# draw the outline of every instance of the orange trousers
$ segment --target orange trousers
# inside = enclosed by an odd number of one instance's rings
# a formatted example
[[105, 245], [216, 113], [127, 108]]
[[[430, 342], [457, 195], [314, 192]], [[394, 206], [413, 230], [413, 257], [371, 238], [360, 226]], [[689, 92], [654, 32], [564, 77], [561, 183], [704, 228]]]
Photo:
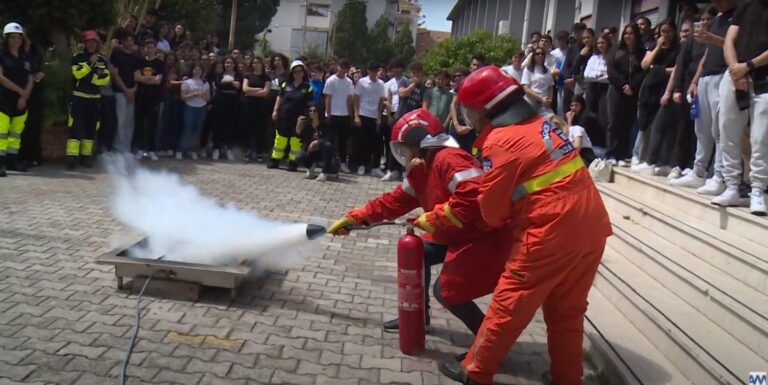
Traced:
[[597, 271], [605, 246], [606, 238], [595, 239], [586, 235], [580, 235], [578, 239], [569, 239], [565, 242], [529, 249], [524, 245], [510, 258], [494, 292], [487, 315], [467, 356], [462, 365], [470, 378], [481, 383], [492, 383], [494, 375], [524, 328], [529, 324], [539, 307], [543, 306], [544, 319], [547, 326], [547, 340], [553, 383], [559, 385], [581, 385], [583, 373], [582, 360], [583, 327], [584, 317], [587, 307], [587, 296]]

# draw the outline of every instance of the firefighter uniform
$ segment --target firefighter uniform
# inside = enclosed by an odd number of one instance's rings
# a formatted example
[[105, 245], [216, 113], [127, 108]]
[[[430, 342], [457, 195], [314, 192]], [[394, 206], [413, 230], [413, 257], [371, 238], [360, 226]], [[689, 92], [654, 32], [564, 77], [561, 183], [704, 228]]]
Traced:
[[[17, 105], [20, 95], [13, 90], [0, 86], [0, 168], [4, 169], [6, 157], [8, 158], [10, 168], [16, 169], [22, 165], [17, 163], [16, 159], [21, 147], [21, 137], [24, 130], [27, 117], [27, 108], [19, 109]], [[0, 64], [4, 76], [20, 88], [25, 89], [30, 81], [31, 63], [27, 55], [15, 56], [6, 50], [0, 50]]]
[[280, 103], [276, 125], [276, 130], [274, 143], [270, 161], [268, 167], [273, 168], [277, 167], [279, 161], [283, 159], [288, 151], [289, 164], [288, 169], [294, 171], [297, 169], [298, 165], [296, 159], [302, 149], [301, 139], [296, 132], [296, 127], [299, 116], [306, 114], [307, 108], [309, 103], [312, 99], [312, 88], [305, 75], [305, 80], [297, 86], [293, 83], [293, 72], [298, 66], [306, 71], [304, 64], [301, 61], [295, 60], [290, 67], [291, 74], [288, 80], [281, 83], [279, 89], [278, 96]]
[[511, 219], [519, 226], [507, 234], [514, 243], [495, 291], [485, 319], [473, 344], [461, 365], [467, 376], [464, 381], [470, 384], [492, 384], [493, 377], [513, 344], [541, 306], [547, 327], [547, 342], [551, 365], [552, 384], [561, 385], [581, 385], [582, 363], [583, 323], [587, 305], [587, 297], [603, 253], [607, 236], [612, 234], [611, 224], [601, 198], [580, 155], [559, 127], [535, 113], [523, 98], [523, 92], [517, 81], [503, 74], [500, 69], [493, 67], [481, 69], [464, 80], [459, 99], [486, 118], [469, 119], [477, 126], [484, 126], [474, 146], [481, 149], [485, 173], [478, 200], [483, 217], [490, 226], [501, 226]]
[[66, 145], [67, 166], [71, 168], [76, 164], [79, 157], [84, 165], [89, 166], [93, 155], [94, 141], [99, 126], [101, 87], [109, 84], [110, 76], [107, 60], [100, 55], [95, 63], [91, 63], [90, 59], [93, 53], [83, 52], [73, 56], [71, 63], [72, 73], [75, 79], [75, 83], [71, 98], [69, 119], [68, 123], [69, 131], [69, 138]]

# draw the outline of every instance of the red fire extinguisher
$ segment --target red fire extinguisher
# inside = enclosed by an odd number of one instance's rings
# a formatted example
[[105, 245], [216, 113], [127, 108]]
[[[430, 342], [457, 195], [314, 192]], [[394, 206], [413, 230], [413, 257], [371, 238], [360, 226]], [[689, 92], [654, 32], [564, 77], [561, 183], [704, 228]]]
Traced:
[[425, 312], [424, 297], [425, 293], [424, 282], [424, 247], [422, 239], [415, 234], [412, 226], [408, 225], [406, 234], [399, 239], [397, 247], [398, 295], [399, 333], [399, 343], [401, 352], [407, 355], [419, 355], [425, 351]]

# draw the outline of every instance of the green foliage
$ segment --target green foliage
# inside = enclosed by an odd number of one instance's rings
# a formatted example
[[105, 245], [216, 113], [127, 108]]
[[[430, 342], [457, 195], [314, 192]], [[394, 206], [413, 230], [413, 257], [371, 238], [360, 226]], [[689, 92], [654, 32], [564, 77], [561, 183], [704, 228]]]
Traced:
[[56, 124], [66, 124], [68, 115], [68, 101], [72, 86], [73, 78], [68, 65], [61, 66], [57, 61], [44, 64], [43, 71], [45, 75], [43, 93], [45, 109], [44, 116], [44, 125], [48, 126]]
[[415, 50], [412, 32], [409, 24], [400, 29], [397, 33], [394, 39], [394, 43], [395, 57], [405, 63], [409, 63], [415, 55]]
[[334, 32], [335, 36], [332, 39], [334, 43], [334, 53], [337, 57], [346, 58], [352, 62], [361, 65], [365, 58], [365, 47], [367, 43], [364, 38], [368, 34], [366, 12], [366, 3], [361, 0], [347, 0], [339, 12], [334, 27]]
[[368, 42], [366, 52], [367, 59], [386, 65], [394, 56], [394, 48], [393, 43], [389, 35], [390, 22], [383, 14], [376, 22], [368, 35]]
[[499, 66], [507, 64], [513, 50], [520, 46], [519, 41], [509, 34], [505, 34], [493, 37], [491, 33], [483, 30], [476, 30], [469, 35], [457, 40], [451, 39], [443, 41], [436, 47], [424, 54], [420, 59], [427, 73], [433, 73], [440, 69], [450, 69], [460, 66], [467, 67], [472, 55], [476, 53], [483, 53], [490, 64]]
[[[280, 0], [238, 0], [235, 39], [235, 46], [243, 49], [252, 50], [255, 46], [257, 39], [256, 35], [264, 31], [270, 24], [272, 19], [277, 12], [277, 9], [280, 4]], [[222, 42], [228, 42], [232, 0], [215, 0], [219, 5], [222, 17], [213, 22], [218, 28], [216, 31]], [[206, 10], [202, 10], [201, 14], [205, 16]], [[186, 0], [177, 0], [186, 4]]]
[[308, 62], [317, 63], [322, 62], [326, 60], [326, 55], [325, 51], [318, 42], [307, 47], [301, 56], [305, 57]]
[[199, 39], [216, 30], [218, 24], [223, 22], [224, 16], [229, 20], [229, 15], [224, 15], [221, 2], [216, 0], [163, 0], [159, 9], [160, 16], [160, 22], [174, 23], [179, 23], [192, 32], [194, 38]]
[[63, 34], [68, 39], [77, 38], [83, 29], [95, 29], [104, 31], [115, 23], [113, 2], [100, 0], [81, 0], [77, 1], [63, 0], [1, 0], [0, 5], [0, 20], [17, 20], [22, 24], [32, 40], [40, 47], [48, 47], [53, 41], [53, 34]]

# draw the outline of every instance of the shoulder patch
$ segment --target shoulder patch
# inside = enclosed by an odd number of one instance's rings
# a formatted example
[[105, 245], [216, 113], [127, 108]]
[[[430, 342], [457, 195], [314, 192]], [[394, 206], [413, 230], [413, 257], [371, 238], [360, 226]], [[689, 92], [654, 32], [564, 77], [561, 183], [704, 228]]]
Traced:
[[489, 172], [492, 168], [492, 162], [490, 158], [486, 157], [484, 158], [483, 159], [483, 169], [485, 173]]

